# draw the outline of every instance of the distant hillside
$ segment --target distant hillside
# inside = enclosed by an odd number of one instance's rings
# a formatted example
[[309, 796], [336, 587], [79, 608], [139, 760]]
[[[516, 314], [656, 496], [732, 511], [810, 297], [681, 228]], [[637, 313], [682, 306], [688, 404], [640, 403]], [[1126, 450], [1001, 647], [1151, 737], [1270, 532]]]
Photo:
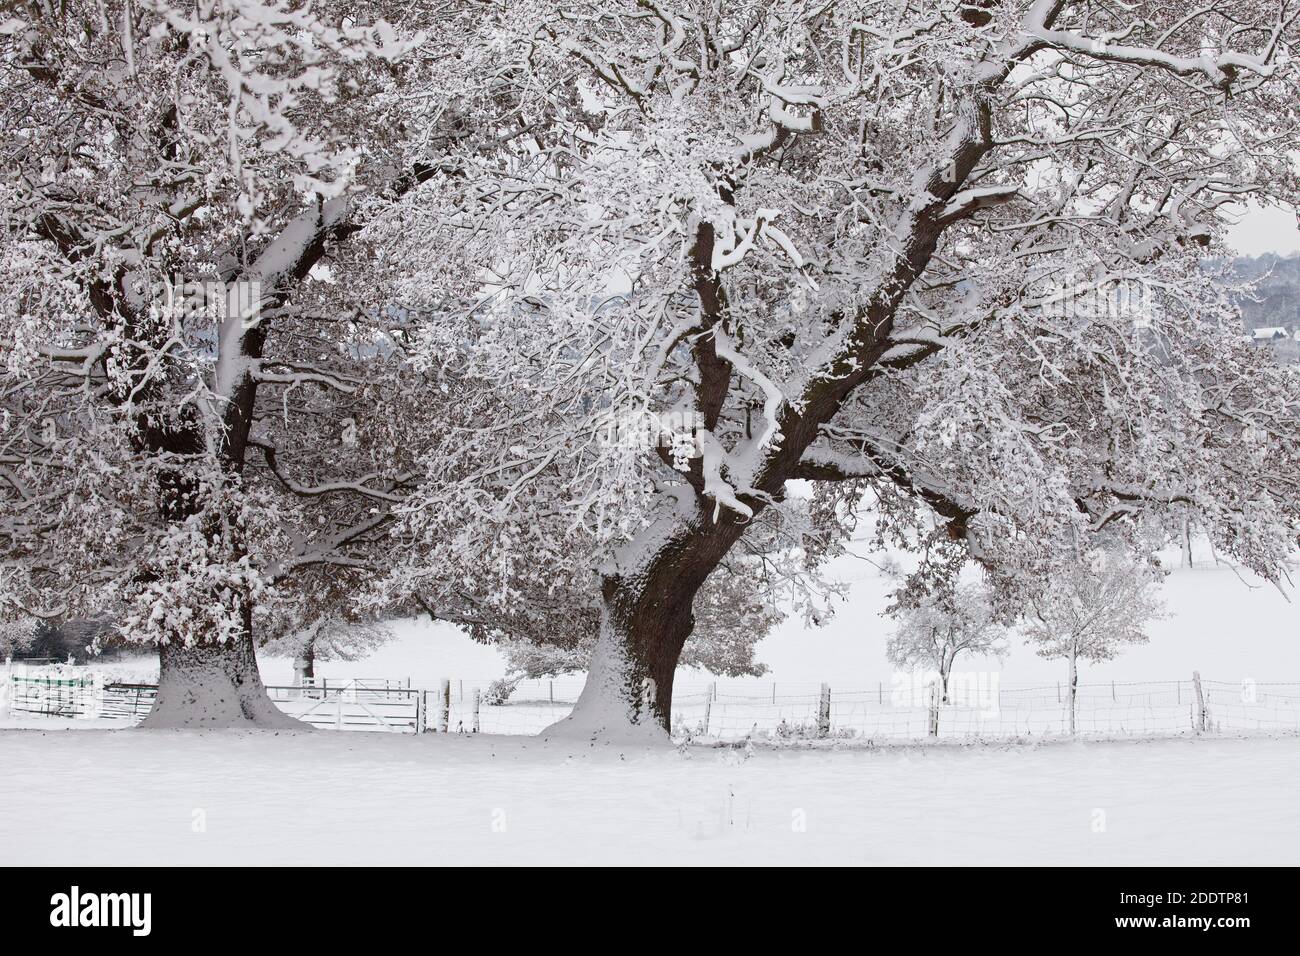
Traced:
[[1276, 326], [1284, 327], [1293, 333], [1300, 329], [1300, 255], [1285, 257], [1273, 254], [1235, 259], [1232, 268], [1244, 280], [1257, 280], [1254, 296], [1258, 301], [1245, 298], [1238, 300], [1247, 329]]

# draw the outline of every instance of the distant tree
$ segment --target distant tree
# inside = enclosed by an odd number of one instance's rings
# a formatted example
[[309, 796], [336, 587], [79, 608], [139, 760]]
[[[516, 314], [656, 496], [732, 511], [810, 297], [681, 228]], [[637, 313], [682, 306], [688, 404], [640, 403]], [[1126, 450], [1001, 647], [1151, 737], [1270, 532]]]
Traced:
[[1269, 254], [1257, 257], [1238, 257], [1231, 262], [1232, 275], [1240, 282], [1236, 296], [1247, 329], [1275, 326], [1293, 329], [1300, 328], [1300, 256], [1282, 256]]
[[20, 615], [8, 621], [0, 621], [0, 657], [19, 657], [62, 661], [72, 658], [84, 664], [92, 657], [106, 659], [122, 656], [124, 649], [123, 642], [117, 639], [117, 632], [112, 619], [102, 616], [79, 617], [48, 619]]
[[265, 652], [293, 657], [296, 678], [299, 683], [316, 678], [315, 666], [318, 661], [337, 660], [351, 661], [360, 659], [392, 637], [393, 632], [388, 622], [379, 620], [361, 620], [355, 621], [317, 617], [308, 624], [295, 628], [264, 646]]
[[[886, 652], [889, 662], [902, 670], [937, 672], [940, 698], [943, 703], [949, 703], [949, 684], [955, 660], [959, 655], [1003, 657], [1007, 650], [1007, 627], [997, 618], [990, 593], [984, 585], [966, 584], [938, 590], [918, 599], [892, 605], [889, 612], [898, 622], [898, 627], [889, 639]], [[931, 712], [930, 733], [937, 736], [938, 716], [936, 709]]]
[[1164, 608], [1157, 591], [1162, 572], [1148, 562], [1139, 561], [1117, 550], [1104, 549], [1093, 552], [1087, 559], [1070, 565], [1052, 578], [1049, 586], [1031, 601], [1031, 612], [1025, 632], [1026, 640], [1043, 658], [1069, 661], [1068, 721], [1071, 735], [1076, 731], [1078, 661], [1099, 662], [1115, 658], [1127, 646], [1148, 642], [1145, 625], [1164, 616]]
[[37, 624], [27, 654], [35, 658], [46, 658], [86, 663], [93, 657], [100, 660], [111, 659], [122, 655], [124, 645], [114, 621], [109, 617], [98, 615], [53, 620], [43, 619]]
[[315, 678], [316, 661], [360, 659], [391, 638], [390, 614], [395, 610], [361, 605], [353, 598], [363, 585], [365, 571], [321, 565], [295, 578], [292, 598], [269, 609], [257, 620], [257, 630], [265, 637], [261, 649], [264, 654], [293, 657], [297, 682]]

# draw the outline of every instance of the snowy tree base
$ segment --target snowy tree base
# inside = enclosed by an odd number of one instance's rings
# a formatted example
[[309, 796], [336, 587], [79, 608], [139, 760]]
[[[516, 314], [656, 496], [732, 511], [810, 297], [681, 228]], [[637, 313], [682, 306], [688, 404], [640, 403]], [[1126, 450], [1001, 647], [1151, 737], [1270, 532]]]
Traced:
[[152, 710], [139, 726], [143, 728], [253, 728], [309, 730], [310, 726], [285, 714], [268, 697], [258, 671], [251, 639], [217, 645], [198, 645], [191, 647], [175, 644], [161, 645], [158, 697]]
[[630, 721], [623, 706], [581, 708], [581, 700], [571, 714], [544, 729], [538, 736], [544, 741], [572, 742], [598, 746], [669, 747], [672, 743], [670, 735], [658, 722], [636, 723]]
[[583, 691], [570, 714], [541, 732], [540, 737], [545, 740], [580, 742], [592, 745], [663, 747], [671, 745], [671, 737], [663, 725], [654, 717], [648, 701], [633, 698], [638, 682], [628, 676], [632, 669], [617, 637], [605, 627], [592, 657]]

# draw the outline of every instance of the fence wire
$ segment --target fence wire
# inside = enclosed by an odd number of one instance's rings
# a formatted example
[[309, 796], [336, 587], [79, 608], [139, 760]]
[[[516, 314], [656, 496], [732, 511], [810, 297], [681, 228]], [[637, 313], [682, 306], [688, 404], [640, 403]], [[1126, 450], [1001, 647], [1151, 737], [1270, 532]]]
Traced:
[[[1002, 739], [1066, 735], [1070, 731], [1068, 687], [1058, 684], [1017, 685], [992, 683], [974, 697], [945, 703], [909, 695], [888, 682], [855, 685], [773, 684], [767, 690], [742, 692], [699, 681], [681, 681], [675, 688], [670, 722], [675, 737], [723, 741], [821, 738], [874, 740], [940, 738]], [[568, 716], [582, 689], [581, 679], [521, 681], [503, 701], [490, 681], [449, 680], [437, 688], [411, 688], [409, 680], [376, 679], [324, 680], [307, 686], [269, 686], [267, 691], [280, 709], [319, 728], [348, 731], [431, 732], [531, 735]], [[1074, 727], [1077, 734], [1109, 736], [1157, 735], [1184, 732], [1300, 731], [1300, 682], [1199, 681], [1177, 681], [1081, 683], [1076, 692]], [[13, 713], [134, 723], [150, 712], [157, 692], [153, 684], [110, 683], [95, 675], [73, 677], [52, 670], [9, 674], [5, 682], [7, 708]]]

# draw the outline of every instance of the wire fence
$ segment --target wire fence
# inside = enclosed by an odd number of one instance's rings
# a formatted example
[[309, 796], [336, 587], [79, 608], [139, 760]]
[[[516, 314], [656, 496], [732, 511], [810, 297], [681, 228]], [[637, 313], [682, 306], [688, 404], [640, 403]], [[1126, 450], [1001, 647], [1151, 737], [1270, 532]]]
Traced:
[[[1059, 685], [992, 685], [975, 694], [950, 695], [948, 701], [915, 691], [905, 683], [836, 688], [823, 685], [818, 692], [767, 695], [697, 694], [674, 696], [673, 725], [676, 735], [727, 740], [762, 737], [770, 738], [909, 739], [927, 737], [992, 739], [1068, 735], [1071, 731], [1069, 686]], [[1263, 731], [1300, 731], [1300, 682], [1226, 682], [1196, 680], [1081, 684], [1075, 690], [1073, 733], [1110, 736], [1157, 735], [1182, 732]]]
[[[753, 686], [719, 688], [718, 683], [686, 680], [676, 684], [670, 720], [676, 738], [712, 741], [832, 739], [873, 741], [927, 738], [1008, 739], [1070, 735], [1128, 736], [1249, 731], [1300, 731], [1300, 682], [1185, 680], [1078, 684], [1071, 722], [1068, 684], [1005, 685], [986, 674], [949, 686], [945, 699], [933, 683], [904, 679], [853, 685], [776, 683], [757, 691]], [[532, 735], [570, 714], [582, 688], [581, 679], [520, 681], [504, 700], [495, 681], [444, 680], [437, 689], [411, 687], [409, 679], [359, 678], [267, 686], [268, 693], [281, 710], [316, 727], [345, 731], [424, 732]], [[69, 676], [66, 670], [39, 669], [6, 675], [1, 703], [12, 714], [135, 723], [151, 710], [158, 690], [153, 684], [110, 682], [97, 675]]]

